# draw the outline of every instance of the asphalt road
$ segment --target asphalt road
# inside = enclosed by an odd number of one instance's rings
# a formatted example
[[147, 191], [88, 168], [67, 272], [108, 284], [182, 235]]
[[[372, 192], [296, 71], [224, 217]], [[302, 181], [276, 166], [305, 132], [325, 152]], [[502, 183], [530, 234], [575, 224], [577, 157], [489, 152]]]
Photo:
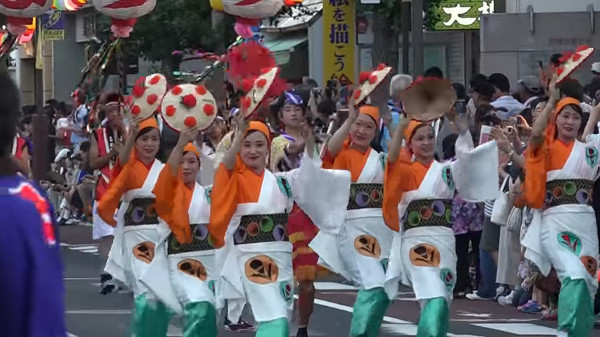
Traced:
[[[65, 270], [65, 282], [67, 290], [66, 302], [67, 306], [67, 324], [71, 337], [113, 337], [128, 336], [132, 303], [132, 294], [116, 293], [105, 296], [98, 294], [99, 286], [99, 259], [97, 255], [97, 246], [91, 240], [91, 227], [85, 226], [61, 227], [61, 240]], [[537, 315], [519, 313], [515, 308], [501, 306], [496, 303], [472, 301], [464, 299], [457, 299], [452, 303], [450, 336], [459, 337], [552, 336], [556, 335], [556, 322], [541, 321]], [[343, 284], [341, 279], [332, 279], [317, 283], [317, 299], [309, 330], [309, 336], [348, 337], [353, 303], [357, 292], [350, 286]], [[379, 335], [383, 337], [394, 336], [415, 336], [420, 309], [410, 288], [403, 288], [397, 300], [390, 305]], [[173, 318], [170, 325], [168, 336], [181, 336], [181, 319]], [[232, 337], [251, 337], [254, 333], [232, 333], [221, 330], [219, 336]], [[243, 317], [252, 322], [252, 316], [248, 311]], [[595, 330], [593, 336], [600, 336], [600, 330]], [[294, 327], [291, 332], [296, 333]]]

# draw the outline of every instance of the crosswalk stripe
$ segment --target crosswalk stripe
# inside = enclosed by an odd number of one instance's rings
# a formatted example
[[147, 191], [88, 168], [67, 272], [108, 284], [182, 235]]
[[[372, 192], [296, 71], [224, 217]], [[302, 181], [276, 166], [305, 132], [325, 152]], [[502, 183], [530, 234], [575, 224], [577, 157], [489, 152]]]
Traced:
[[490, 323], [488, 324], [473, 324], [473, 325], [489, 329], [496, 330], [509, 333], [520, 336], [533, 335], [539, 335], [556, 336], [557, 330], [555, 329], [528, 323]]
[[98, 249], [97, 245], [87, 245], [83, 246], [75, 246], [67, 247], [71, 250], [82, 251], [84, 251], [92, 249], [96, 250]]

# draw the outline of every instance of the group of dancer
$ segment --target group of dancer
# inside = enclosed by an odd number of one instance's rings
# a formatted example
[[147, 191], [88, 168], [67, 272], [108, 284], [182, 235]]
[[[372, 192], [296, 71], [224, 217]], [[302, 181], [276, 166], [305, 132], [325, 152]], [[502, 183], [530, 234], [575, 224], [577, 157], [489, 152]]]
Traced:
[[[457, 122], [460, 133], [456, 142], [456, 161], [442, 162], [435, 160], [436, 124], [418, 119], [420, 111], [408, 111], [390, 133], [394, 135], [389, 146], [389, 157], [370, 147], [381, 125], [380, 110], [373, 105], [349, 103], [347, 120], [318, 150], [311, 125], [306, 122], [307, 110], [305, 100], [293, 90], [283, 93], [278, 116], [285, 128], [274, 141], [269, 127], [261, 121], [249, 121], [244, 106], [235, 118], [236, 128], [231, 143], [217, 169], [212, 186], [200, 186], [196, 181], [200, 168], [200, 148], [194, 143], [200, 128], [194, 127], [184, 130], [165, 165], [157, 159], [161, 142], [156, 118], [133, 119], [117, 156], [100, 141], [106, 134], [98, 139], [99, 155], [112, 156], [110, 184], [98, 202], [97, 214], [105, 223], [117, 227], [105, 271], [134, 291], [135, 305], [132, 327], [134, 336], [165, 336], [172, 313], [184, 315], [184, 336], [217, 336], [217, 312], [226, 304], [230, 321], [237, 321], [248, 303], [258, 325], [256, 337], [288, 337], [296, 283], [298, 283], [298, 337], [305, 337], [314, 300], [314, 281], [325, 268], [342, 276], [359, 289], [352, 316], [350, 336], [377, 336], [388, 306], [397, 295], [399, 282], [412, 287], [422, 308], [417, 337], [447, 336], [456, 269], [455, 237], [452, 230], [451, 205], [456, 192], [467, 201], [483, 201], [497, 197], [499, 184], [493, 173], [498, 170], [498, 152], [495, 141], [474, 148], [467, 123]], [[572, 111], [573, 102], [551, 102], [535, 127], [527, 167], [532, 200], [539, 209], [537, 239], [528, 251], [536, 252], [557, 270], [563, 285], [559, 307], [560, 328], [572, 336], [585, 336], [591, 308], [590, 294], [598, 287], [590, 273], [597, 268], [597, 235], [588, 235], [594, 231], [589, 197], [580, 203], [579, 192], [568, 198], [547, 199], [547, 194], [570, 181], [590, 196], [588, 185], [596, 179], [599, 147], [593, 135], [585, 145], [569, 133], [577, 128], [577, 111]], [[566, 252], [560, 235], [568, 235], [574, 250]], [[547, 138], [543, 137], [547, 119], [551, 121]], [[414, 85], [423, 85], [439, 79], [424, 79]], [[597, 110], [589, 122], [599, 119]], [[542, 211], [544, 200], [551, 205]], [[556, 104], [555, 120], [550, 117]], [[558, 233], [558, 242], [551, 242]]]

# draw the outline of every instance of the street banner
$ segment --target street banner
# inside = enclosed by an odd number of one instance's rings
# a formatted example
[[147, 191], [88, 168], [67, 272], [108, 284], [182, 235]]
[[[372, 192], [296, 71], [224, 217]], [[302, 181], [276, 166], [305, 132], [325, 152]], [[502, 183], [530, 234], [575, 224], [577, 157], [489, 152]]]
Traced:
[[42, 36], [44, 41], [64, 40], [65, 32], [65, 17], [62, 11], [55, 11], [47, 13], [42, 16]]
[[354, 83], [355, 65], [355, 47], [356, 43], [355, 18], [355, 0], [323, 0], [323, 7], [323, 80], [322, 84], [324, 87], [329, 79], [338, 79], [343, 86]]

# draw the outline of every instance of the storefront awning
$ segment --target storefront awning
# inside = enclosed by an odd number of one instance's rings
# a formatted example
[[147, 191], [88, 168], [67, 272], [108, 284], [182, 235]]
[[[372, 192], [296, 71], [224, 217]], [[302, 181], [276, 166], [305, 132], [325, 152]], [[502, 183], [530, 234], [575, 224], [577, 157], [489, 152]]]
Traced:
[[272, 53], [275, 60], [278, 65], [283, 65], [288, 63], [290, 59], [290, 55], [294, 48], [304, 43], [308, 40], [308, 36], [296, 36], [294, 37], [280, 37], [272, 40], [264, 41], [265, 47], [269, 49]]

